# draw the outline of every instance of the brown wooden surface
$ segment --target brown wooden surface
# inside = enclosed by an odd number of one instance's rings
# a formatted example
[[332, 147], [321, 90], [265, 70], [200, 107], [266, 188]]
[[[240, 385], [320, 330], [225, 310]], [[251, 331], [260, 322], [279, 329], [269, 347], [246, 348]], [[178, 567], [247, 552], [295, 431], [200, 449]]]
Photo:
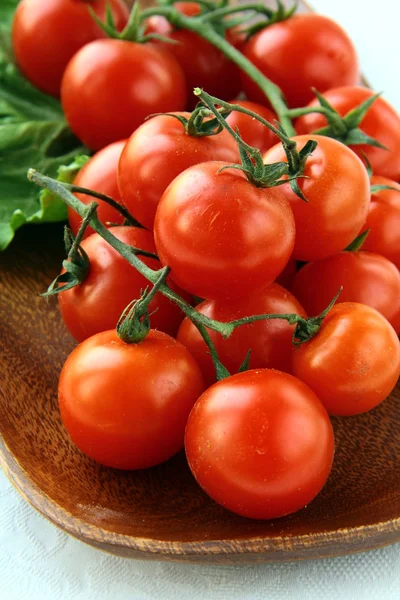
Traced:
[[174, 560], [236, 562], [291, 560], [340, 554], [372, 548], [400, 540], [400, 408], [398, 391], [379, 408], [363, 416], [335, 421], [336, 457], [332, 474], [325, 489], [307, 508], [292, 516], [269, 522], [254, 521], [235, 516], [212, 502], [195, 483], [181, 454], [160, 467], [140, 472], [119, 472], [101, 467], [85, 457], [73, 446], [62, 426], [57, 405], [57, 380], [62, 363], [75, 344], [59, 318], [57, 303], [38, 297], [57, 273], [62, 255], [62, 228], [58, 226], [37, 226], [20, 230], [14, 243], [0, 258], [0, 430], [3, 440], [0, 444], [0, 462], [13, 483], [32, 505], [53, 522], [76, 537], [100, 548], [123, 556]]

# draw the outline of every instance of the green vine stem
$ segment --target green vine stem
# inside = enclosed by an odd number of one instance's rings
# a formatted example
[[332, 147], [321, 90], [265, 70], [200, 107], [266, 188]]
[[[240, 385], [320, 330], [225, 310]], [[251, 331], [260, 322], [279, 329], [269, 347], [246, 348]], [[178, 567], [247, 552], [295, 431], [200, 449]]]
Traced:
[[68, 206], [74, 210], [104, 239], [126, 260], [135, 268], [150, 282], [157, 286], [157, 290], [179, 306], [186, 316], [195, 324], [209, 348], [217, 369], [217, 373], [219, 377], [227, 376], [228, 372], [221, 368], [218, 372], [219, 360], [216, 351], [206, 328], [216, 331], [225, 339], [229, 337], [237, 327], [260, 320], [279, 319], [285, 320], [290, 324], [296, 326], [293, 336], [294, 344], [303, 343], [316, 335], [322, 322], [323, 318], [336, 300], [338, 295], [333, 300], [327, 309], [319, 316], [306, 319], [296, 314], [268, 314], [248, 316], [231, 322], [219, 322], [201, 314], [168, 286], [165, 280], [166, 266], [155, 271], [141, 261], [138, 255], [141, 251], [122, 242], [113, 235], [112, 231], [103, 225], [96, 214], [97, 205], [93, 204], [87, 206], [72, 194], [67, 185], [43, 175], [31, 168], [28, 172], [28, 179], [38, 185], [51, 191], [61, 198]]
[[[218, 49], [229, 59], [233, 62], [253, 80], [262, 90], [276, 113], [281, 124], [288, 136], [292, 136], [296, 134], [288, 114], [288, 108], [283, 97], [282, 92], [279, 87], [266, 77], [238, 50], [233, 46], [211, 26], [210, 21], [215, 13], [215, 11], [194, 17], [189, 17], [182, 14], [172, 6], [158, 6], [143, 11], [141, 15], [141, 22], [152, 16], [164, 16], [170, 23], [176, 27], [192, 31], [209, 42]], [[240, 9], [244, 12], [249, 9], [245, 4]], [[249, 5], [254, 7], [259, 5]], [[233, 7], [237, 8], [239, 12], [239, 7]], [[265, 7], [263, 9], [265, 13]]]

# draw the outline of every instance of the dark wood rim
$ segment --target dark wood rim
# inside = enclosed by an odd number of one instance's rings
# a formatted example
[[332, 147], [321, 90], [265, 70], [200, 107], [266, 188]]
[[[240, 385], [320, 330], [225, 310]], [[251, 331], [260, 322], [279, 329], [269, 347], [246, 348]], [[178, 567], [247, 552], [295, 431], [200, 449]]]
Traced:
[[[116, 555], [134, 558], [161, 560], [185, 560], [203, 562], [206, 556], [210, 559], [219, 557], [219, 561], [233, 562], [235, 556], [241, 556], [240, 564], [245, 564], [241, 555], [245, 554], [248, 562], [291, 561], [315, 558], [322, 558], [355, 553], [380, 548], [400, 541], [400, 517], [371, 525], [339, 529], [334, 532], [325, 532], [320, 534], [266, 538], [255, 537], [246, 539], [238, 546], [234, 540], [224, 539], [222, 545], [220, 540], [206, 541], [199, 545], [198, 541], [194, 544], [190, 542], [173, 542], [129, 536], [116, 533], [90, 525], [74, 516], [63, 508], [36, 486], [8, 448], [0, 434], [0, 465], [10, 482], [27, 502], [52, 523], [78, 540]], [[229, 547], [228, 551], [221, 551], [221, 547]], [[73, 525], [68, 524], [72, 519]]]

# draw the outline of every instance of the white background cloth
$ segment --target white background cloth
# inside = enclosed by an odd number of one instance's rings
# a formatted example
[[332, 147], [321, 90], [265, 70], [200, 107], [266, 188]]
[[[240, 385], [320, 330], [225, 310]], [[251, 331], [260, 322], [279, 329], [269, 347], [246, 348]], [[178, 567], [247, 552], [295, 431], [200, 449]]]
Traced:
[[[232, 567], [228, 566], [208, 566], [136, 561], [113, 557], [86, 546], [58, 530], [27, 505], [0, 471], [0, 597], [9, 600], [244, 600], [400, 600], [400, 544], [367, 553], [346, 557], [298, 563]], [[353, 38], [360, 54], [362, 67], [375, 89], [386, 91], [385, 95], [400, 111], [399, 58], [400, 43], [398, 29], [400, 21], [400, 0], [311, 0], [315, 8], [339, 21]]]

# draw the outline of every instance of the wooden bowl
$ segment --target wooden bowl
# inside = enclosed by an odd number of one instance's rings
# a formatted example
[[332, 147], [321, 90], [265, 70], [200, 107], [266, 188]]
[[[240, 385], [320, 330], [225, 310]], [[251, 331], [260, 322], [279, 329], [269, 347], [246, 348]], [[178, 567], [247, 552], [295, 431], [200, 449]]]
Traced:
[[202, 562], [247, 563], [260, 561], [284, 561], [337, 555], [375, 548], [400, 540], [400, 407], [398, 390], [378, 408], [362, 416], [335, 420], [336, 456], [332, 473], [324, 490], [309, 506], [292, 516], [269, 522], [255, 521], [236, 516], [216, 504], [203, 493], [192, 477], [182, 453], [159, 467], [137, 472], [121, 472], [101, 467], [81, 454], [70, 441], [62, 425], [57, 404], [57, 381], [62, 364], [75, 344], [62, 323], [56, 301], [38, 297], [58, 272], [63, 255], [61, 226], [37, 226], [20, 230], [11, 246], [0, 258], [0, 463], [16, 488], [37, 510], [62, 529], [88, 544], [124, 557]]

